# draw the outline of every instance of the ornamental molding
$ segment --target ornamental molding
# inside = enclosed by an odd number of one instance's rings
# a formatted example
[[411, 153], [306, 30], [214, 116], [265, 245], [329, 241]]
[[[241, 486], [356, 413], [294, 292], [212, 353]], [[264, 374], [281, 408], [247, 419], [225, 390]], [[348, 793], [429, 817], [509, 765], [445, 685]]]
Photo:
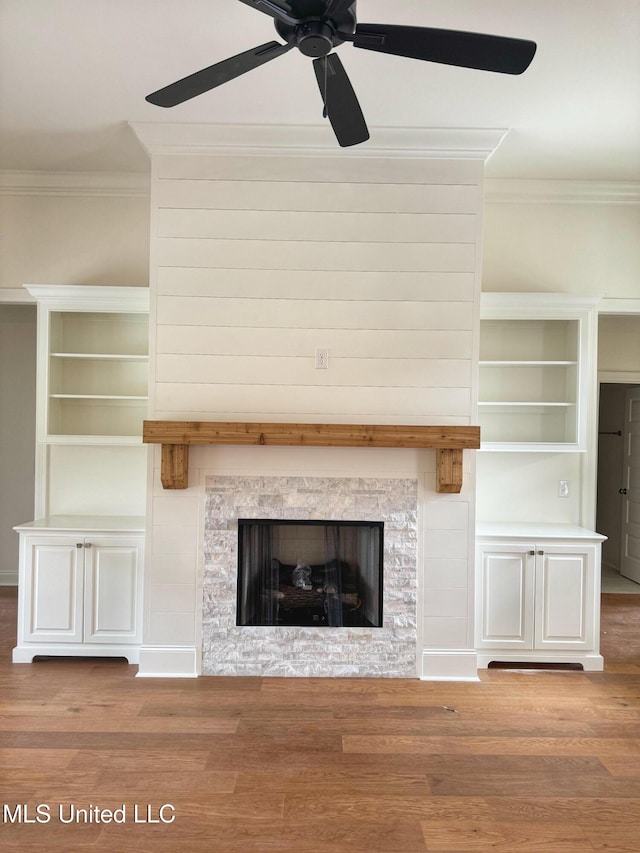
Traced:
[[62, 172], [3, 170], [0, 173], [0, 196], [47, 196], [80, 197], [143, 198], [150, 198], [150, 175], [146, 173], [100, 172]]
[[485, 202], [489, 204], [586, 204], [624, 205], [640, 205], [640, 182], [610, 181], [541, 180], [497, 179], [485, 179], [484, 185], [485, 193]]
[[361, 145], [345, 148], [340, 147], [328, 129], [321, 126], [281, 125], [260, 125], [177, 123], [131, 123], [131, 128], [141, 143], [152, 156], [172, 154], [210, 154], [244, 156], [272, 156], [331, 157], [345, 159], [387, 158], [396, 159], [463, 159], [486, 160], [496, 150], [508, 131], [503, 128], [400, 128], [381, 127], [370, 128], [371, 138]]

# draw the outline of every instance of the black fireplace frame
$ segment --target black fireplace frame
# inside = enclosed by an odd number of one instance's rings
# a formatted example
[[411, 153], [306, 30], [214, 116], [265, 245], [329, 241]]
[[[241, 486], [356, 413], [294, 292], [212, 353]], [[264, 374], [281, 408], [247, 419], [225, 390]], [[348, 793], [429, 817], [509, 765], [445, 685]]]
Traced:
[[[239, 628], [254, 625], [274, 627], [282, 623], [270, 617], [267, 621], [244, 621], [241, 616], [245, 609], [242, 601], [245, 583], [243, 570], [245, 539], [251, 525], [258, 525], [266, 529], [282, 526], [340, 528], [369, 528], [376, 531], [377, 563], [375, 572], [374, 597], [377, 603], [375, 620], [366, 622], [366, 627], [375, 628], [383, 628], [384, 578], [384, 521], [377, 520], [309, 519], [255, 518], [239, 518], [238, 523], [238, 531], [236, 624]], [[357, 621], [341, 621], [343, 617], [335, 617], [309, 622], [299, 615], [300, 621], [286, 622], [287, 626], [322, 627], [361, 627]], [[336, 595], [329, 592], [320, 597], [319, 590], [315, 590], [318, 595], [308, 594], [327, 612], [327, 599], [332, 600], [334, 614]], [[333, 558], [324, 562], [325, 569], [331, 568], [336, 578], [336, 570], [340, 576], [342, 569], [335, 566], [343, 560]], [[280, 562], [279, 558], [270, 558], [271, 563], [275, 562], [279, 564], [279, 569], [289, 572], [293, 567]], [[286, 588], [278, 584], [278, 594], [282, 595], [281, 590]], [[340, 585], [338, 598], [342, 599], [342, 589]], [[312, 566], [313, 570], [322, 570], [321, 566]], [[304, 593], [300, 590], [299, 596], [304, 599]], [[304, 608], [305, 604], [298, 604], [299, 608]]]

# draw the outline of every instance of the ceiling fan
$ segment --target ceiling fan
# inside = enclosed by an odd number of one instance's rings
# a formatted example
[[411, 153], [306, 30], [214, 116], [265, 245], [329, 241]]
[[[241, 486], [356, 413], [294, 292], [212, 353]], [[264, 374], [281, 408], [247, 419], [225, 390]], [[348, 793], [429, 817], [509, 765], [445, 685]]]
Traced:
[[271, 41], [205, 68], [156, 91], [145, 98], [152, 104], [164, 107], [173, 107], [231, 80], [280, 56], [296, 46], [303, 55], [313, 58], [314, 71], [324, 104], [323, 116], [328, 117], [340, 146], [347, 147], [367, 141], [369, 134], [361, 108], [342, 63], [332, 49], [346, 41], [358, 48], [438, 63], [509, 74], [520, 74], [527, 69], [536, 51], [536, 44], [531, 41], [485, 34], [411, 26], [356, 23], [356, 0], [239, 0], [273, 18], [276, 30], [285, 43]]

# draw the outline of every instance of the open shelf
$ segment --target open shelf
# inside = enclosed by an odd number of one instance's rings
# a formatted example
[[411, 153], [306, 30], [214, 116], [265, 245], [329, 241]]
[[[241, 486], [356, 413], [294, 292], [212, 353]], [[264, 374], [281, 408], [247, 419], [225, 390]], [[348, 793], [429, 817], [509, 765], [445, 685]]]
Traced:
[[585, 438], [581, 434], [581, 408], [583, 404], [581, 382], [581, 367], [585, 343], [579, 311], [569, 317], [535, 316], [535, 310], [548, 314], [549, 308], [529, 306], [520, 310], [514, 309], [511, 317], [507, 311], [494, 306], [494, 312], [483, 312], [480, 337], [479, 386], [479, 417], [482, 433], [482, 449], [511, 450], [580, 450]]
[[80, 443], [92, 442], [141, 443], [142, 424], [147, 408], [148, 364], [148, 319], [146, 314], [108, 311], [70, 311], [51, 311], [49, 317], [49, 348], [46, 405], [46, 441], [67, 443], [72, 437]]

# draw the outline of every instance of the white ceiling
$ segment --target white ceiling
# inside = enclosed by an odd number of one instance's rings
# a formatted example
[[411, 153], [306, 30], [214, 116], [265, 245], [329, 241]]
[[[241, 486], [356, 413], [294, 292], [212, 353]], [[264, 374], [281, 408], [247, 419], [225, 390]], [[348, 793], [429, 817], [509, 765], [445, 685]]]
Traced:
[[[182, 76], [277, 37], [270, 18], [235, 0], [0, 0], [0, 169], [62, 171], [146, 171], [148, 160], [128, 122], [172, 122], [322, 125], [321, 102], [310, 61], [295, 50], [215, 90], [168, 111], [145, 103], [144, 96]], [[640, 0], [368, 0], [358, 0], [359, 21], [420, 25], [507, 35], [535, 40], [539, 48], [530, 68], [521, 76], [501, 75], [416, 61], [358, 50], [346, 43], [337, 49], [351, 79], [374, 138], [376, 127], [510, 127], [508, 136], [488, 163], [487, 175], [502, 178], [640, 181]]]

